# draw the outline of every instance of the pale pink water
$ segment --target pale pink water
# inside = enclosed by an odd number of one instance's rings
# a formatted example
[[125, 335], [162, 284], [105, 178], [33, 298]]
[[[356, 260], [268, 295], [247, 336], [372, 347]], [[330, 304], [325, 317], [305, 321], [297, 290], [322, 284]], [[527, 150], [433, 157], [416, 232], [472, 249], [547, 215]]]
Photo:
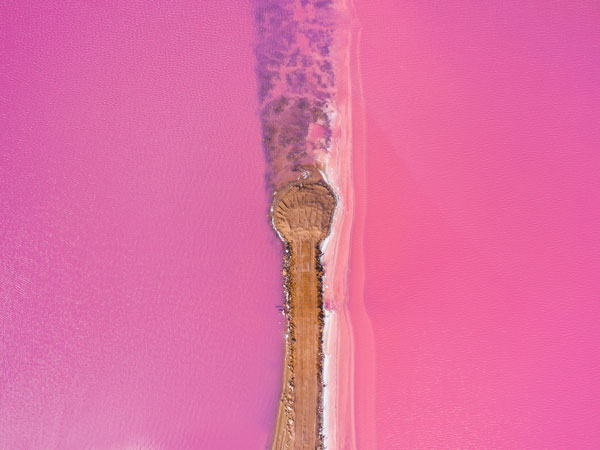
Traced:
[[145, 2], [106, 3], [6, 2], [1, 6], [0, 237], [0, 448], [5, 449], [223, 449], [264, 448], [270, 439], [280, 387], [283, 323], [276, 306], [281, 304], [281, 246], [266, 220], [267, 206], [252, 47], [254, 24], [247, 2], [204, 1], [155, 5]]
[[359, 200], [364, 197], [364, 249], [364, 260], [353, 259], [354, 278], [361, 278], [364, 263], [364, 301], [373, 329], [374, 346], [370, 345], [368, 324], [361, 329], [365, 339], [356, 339], [356, 405], [358, 449], [600, 449], [600, 206], [600, 31], [600, 10], [594, 2], [413, 2], [356, 0], [357, 16], [363, 27], [353, 81], [362, 81], [363, 95], [356, 91], [353, 105], [355, 119], [355, 170]]

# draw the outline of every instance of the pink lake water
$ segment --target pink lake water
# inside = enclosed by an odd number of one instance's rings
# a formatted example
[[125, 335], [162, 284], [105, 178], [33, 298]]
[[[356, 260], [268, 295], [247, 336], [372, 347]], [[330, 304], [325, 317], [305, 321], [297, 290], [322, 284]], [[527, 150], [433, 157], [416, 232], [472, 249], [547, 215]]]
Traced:
[[[85, 4], [45, 2], [6, 2], [1, 5], [0, 158], [0, 449], [182, 449], [264, 449], [270, 442], [280, 389], [283, 349], [281, 246], [270, 228], [253, 48], [255, 25], [251, 3], [210, 1], [199, 4]], [[600, 171], [599, 14], [592, 2], [447, 3], [355, 0], [354, 5], [341, 1], [351, 12], [348, 61], [349, 77], [337, 76], [350, 106], [340, 114], [352, 123], [335, 138], [352, 144], [353, 176], [339, 146], [337, 182], [353, 225], [342, 230], [335, 268], [343, 268], [349, 254], [348, 278], [336, 274], [328, 302], [339, 313], [338, 366], [330, 380], [338, 449], [594, 449], [599, 447], [600, 293], [599, 269]]]
[[212, 1], [151, 4], [136, 2], [8, 2], [1, 5], [0, 215], [0, 449], [222, 449], [265, 448], [271, 437], [281, 383], [283, 319], [276, 307], [281, 304], [281, 246], [267, 222], [268, 197], [264, 182], [265, 168], [257, 110], [257, 89], [252, 48], [254, 25], [249, 3]]
[[356, 0], [356, 16], [362, 29], [353, 74], [354, 85], [362, 84], [353, 101], [355, 180], [359, 209], [351, 276], [365, 282], [353, 290], [353, 314], [364, 324], [361, 295], [371, 326], [356, 330], [356, 414], [358, 449], [600, 449], [600, 276], [600, 118], [600, 10], [594, 2], [413, 2]]

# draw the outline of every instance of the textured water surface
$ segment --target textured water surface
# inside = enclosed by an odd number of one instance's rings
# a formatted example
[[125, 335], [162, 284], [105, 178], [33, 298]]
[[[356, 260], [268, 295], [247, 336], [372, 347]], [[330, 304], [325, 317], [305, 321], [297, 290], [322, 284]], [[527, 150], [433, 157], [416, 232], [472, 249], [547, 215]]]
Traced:
[[281, 304], [281, 249], [266, 219], [269, 199], [264, 184], [265, 166], [261, 142], [253, 48], [254, 28], [251, 6], [244, 2], [205, 1], [198, 3], [144, 3], [2, 2], [1, 9], [0, 225], [0, 449], [171, 449], [194, 448], [219, 449], [265, 448], [271, 437], [280, 387], [283, 323], [277, 306]]
[[[365, 258], [365, 304], [373, 325], [375, 372], [365, 369], [373, 359], [371, 346], [359, 350], [357, 358], [357, 430], [360, 438], [371, 436], [374, 416], [377, 449], [595, 449], [600, 447], [599, 382], [600, 302], [599, 254], [600, 92], [597, 81], [600, 74], [600, 10], [591, 2], [413, 2], [356, 0], [357, 14], [361, 21], [360, 72], [364, 96], [354, 103], [353, 113], [362, 117], [365, 129], [366, 210], [364, 250]], [[364, 415], [375, 401], [375, 415]], [[373, 448], [360, 441], [359, 448]]]

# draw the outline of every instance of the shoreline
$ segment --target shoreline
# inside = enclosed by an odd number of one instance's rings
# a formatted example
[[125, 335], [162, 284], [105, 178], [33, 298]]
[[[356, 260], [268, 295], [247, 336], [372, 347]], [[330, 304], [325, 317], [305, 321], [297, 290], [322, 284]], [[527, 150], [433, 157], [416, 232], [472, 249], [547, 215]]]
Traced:
[[[336, 6], [340, 22], [335, 48], [336, 86], [335, 106], [336, 116], [332, 128], [332, 147], [324, 165], [328, 181], [338, 196], [338, 204], [331, 232], [325, 243], [323, 251], [323, 263], [326, 269], [324, 282], [325, 322], [323, 343], [325, 356], [324, 419], [326, 448], [352, 450], [375, 447], [374, 398], [374, 342], [372, 326], [364, 307], [364, 261], [363, 242], [366, 207], [366, 124], [360, 74], [359, 47], [361, 36], [360, 23], [352, 0], [340, 0]], [[354, 364], [357, 357], [362, 361], [372, 361], [365, 366], [358, 367]]]
[[338, 204], [331, 232], [324, 245], [323, 252], [323, 263], [325, 267], [324, 291], [325, 315], [323, 350], [325, 355], [324, 418], [325, 439], [326, 447], [330, 449], [344, 448], [350, 450], [356, 450], [354, 406], [354, 338], [348, 306], [350, 293], [348, 282], [350, 259], [351, 237], [355, 213], [353, 175], [352, 99], [351, 68], [352, 53], [355, 49], [353, 41], [353, 24], [355, 24], [352, 5], [346, 0], [340, 0], [336, 6], [340, 23], [335, 48], [336, 95], [335, 99], [336, 113], [332, 126], [332, 145], [325, 164], [327, 180], [338, 195]]

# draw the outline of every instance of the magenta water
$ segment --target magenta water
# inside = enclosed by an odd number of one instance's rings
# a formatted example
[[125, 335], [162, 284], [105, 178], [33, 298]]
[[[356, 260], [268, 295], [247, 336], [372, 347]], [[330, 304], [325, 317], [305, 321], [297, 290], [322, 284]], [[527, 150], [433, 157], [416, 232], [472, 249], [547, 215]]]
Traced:
[[243, 2], [204, 1], [196, 4], [3, 2], [1, 9], [0, 231], [0, 449], [225, 449], [264, 448], [270, 441], [281, 383], [283, 318], [276, 307], [281, 304], [281, 248], [267, 221], [269, 199], [264, 183], [265, 166], [261, 139], [253, 49], [254, 23], [250, 5]]

